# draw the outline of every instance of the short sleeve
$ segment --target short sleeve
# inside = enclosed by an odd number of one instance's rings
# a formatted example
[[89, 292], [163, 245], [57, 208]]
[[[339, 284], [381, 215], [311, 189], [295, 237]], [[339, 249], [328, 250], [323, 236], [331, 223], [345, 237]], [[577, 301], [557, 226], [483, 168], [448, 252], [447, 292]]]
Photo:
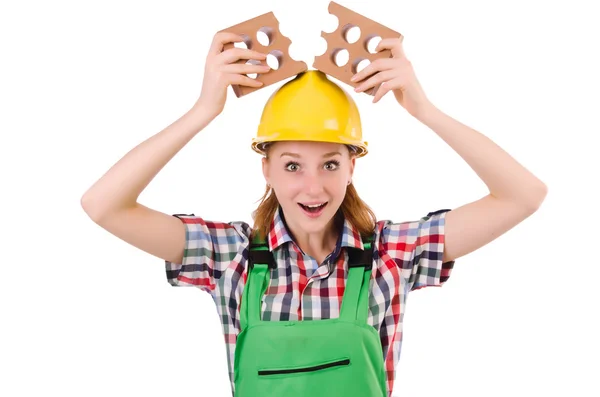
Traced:
[[197, 287], [206, 292], [212, 294], [222, 274], [227, 268], [247, 243], [248, 239], [249, 226], [243, 222], [220, 222], [208, 221], [193, 214], [174, 214], [174, 216], [181, 220], [185, 226], [185, 246], [182, 263], [165, 262], [167, 281], [173, 286], [190, 286]]
[[449, 278], [454, 265], [455, 261], [443, 262], [443, 257], [445, 238], [445, 218], [450, 209], [444, 209], [431, 212], [417, 221], [388, 224], [384, 230], [386, 244], [388, 253], [396, 262], [402, 270], [402, 274], [410, 292], [429, 286], [441, 287]]

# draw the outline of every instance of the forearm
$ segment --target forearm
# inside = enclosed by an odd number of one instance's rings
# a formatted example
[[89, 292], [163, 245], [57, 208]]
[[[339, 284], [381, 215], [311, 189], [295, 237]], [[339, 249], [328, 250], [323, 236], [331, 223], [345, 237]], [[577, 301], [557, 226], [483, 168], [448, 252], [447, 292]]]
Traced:
[[417, 118], [432, 130], [460, 155], [488, 187], [490, 194], [497, 198], [520, 203], [527, 206], [537, 207], [546, 195], [546, 185], [490, 139], [477, 131], [463, 124], [444, 113], [431, 104]]
[[195, 135], [211, 122], [214, 116], [199, 105], [196, 105], [180, 118], [164, 129], [138, 145], [131, 150], [115, 164], [97, 181], [86, 191], [81, 200], [84, 210], [93, 218], [98, 218], [108, 213], [137, 205], [137, 199], [141, 193], [158, 173]]

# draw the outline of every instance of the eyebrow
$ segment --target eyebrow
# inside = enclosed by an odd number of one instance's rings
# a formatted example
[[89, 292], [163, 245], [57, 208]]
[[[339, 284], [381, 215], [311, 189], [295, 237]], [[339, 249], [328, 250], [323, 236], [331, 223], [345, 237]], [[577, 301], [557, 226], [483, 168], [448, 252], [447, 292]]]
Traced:
[[[302, 157], [298, 154], [296, 153], [287, 152], [283, 152], [280, 157], [286, 156], [295, 157], [293, 158], [298, 158]], [[324, 158], [332, 157], [336, 155], [340, 155], [341, 157], [341, 153], [336, 151], [334, 152], [330, 152], [323, 155]]]

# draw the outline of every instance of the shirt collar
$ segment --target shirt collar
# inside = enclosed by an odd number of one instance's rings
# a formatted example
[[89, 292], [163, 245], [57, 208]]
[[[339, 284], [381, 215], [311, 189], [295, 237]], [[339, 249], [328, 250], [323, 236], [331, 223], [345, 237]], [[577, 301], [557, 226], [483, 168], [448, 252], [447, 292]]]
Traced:
[[[336, 215], [337, 221], [341, 231], [336, 246], [336, 253], [342, 247], [347, 247], [364, 249], [363, 242], [359, 232], [348, 220], [344, 218], [340, 208]], [[274, 216], [268, 236], [269, 248], [272, 251], [286, 243], [289, 242], [295, 243], [288, 231], [285, 220], [282, 208], [279, 206]]]

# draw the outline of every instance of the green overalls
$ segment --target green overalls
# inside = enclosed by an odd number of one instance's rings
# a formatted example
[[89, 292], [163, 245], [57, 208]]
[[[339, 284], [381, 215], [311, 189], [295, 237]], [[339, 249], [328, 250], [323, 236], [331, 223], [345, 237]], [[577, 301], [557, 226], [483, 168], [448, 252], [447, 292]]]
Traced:
[[369, 285], [373, 259], [373, 249], [370, 241], [364, 243], [365, 250], [350, 248], [349, 270], [339, 318], [305, 321], [262, 321], [261, 316], [262, 297], [270, 280], [270, 269], [277, 267], [266, 243], [254, 240], [251, 245], [248, 266], [248, 278], [242, 296], [240, 324], [241, 331], [237, 338], [234, 363], [235, 397], [321, 397], [351, 396], [364, 397], [388, 397], [381, 341], [376, 329], [367, 323]]

